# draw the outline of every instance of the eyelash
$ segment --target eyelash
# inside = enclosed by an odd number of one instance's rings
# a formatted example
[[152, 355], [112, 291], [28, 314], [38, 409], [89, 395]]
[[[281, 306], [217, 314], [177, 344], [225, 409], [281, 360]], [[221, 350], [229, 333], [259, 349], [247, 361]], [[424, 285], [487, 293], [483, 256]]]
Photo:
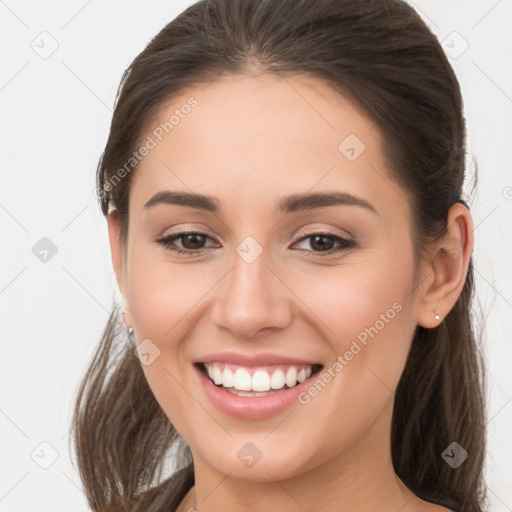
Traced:
[[[314, 232], [300, 238], [293, 243], [293, 245], [313, 237], [316, 236], [321, 236], [329, 238], [343, 245], [337, 249], [329, 249], [328, 251], [318, 252], [305, 249], [299, 249], [300, 252], [304, 252], [310, 255], [325, 257], [333, 255], [335, 253], [342, 253], [357, 246], [356, 242], [352, 240], [348, 240], [328, 232]], [[197, 235], [204, 236], [212, 241], [214, 239], [204, 233], [193, 231], [187, 231], [178, 233], [160, 239], [154, 240], [158, 243], [162, 245], [167, 249], [176, 253], [188, 256], [192, 256], [197, 254], [204, 249], [188, 250], [173, 246], [174, 241], [188, 235]]]

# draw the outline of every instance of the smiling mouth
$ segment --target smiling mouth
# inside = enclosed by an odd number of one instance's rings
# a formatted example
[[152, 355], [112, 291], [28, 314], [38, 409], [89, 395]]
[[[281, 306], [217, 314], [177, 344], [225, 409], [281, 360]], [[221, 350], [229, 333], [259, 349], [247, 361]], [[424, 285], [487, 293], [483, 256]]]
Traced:
[[252, 397], [267, 396], [285, 391], [298, 385], [317, 373], [324, 367], [320, 364], [306, 365], [293, 365], [289, 364], [252, 367], [237, 365], [221, 362], [214, 362], [210, 363], [196, 363], [196, 365], [209, 380], [218, 387], [228, 392], [239, 396]]

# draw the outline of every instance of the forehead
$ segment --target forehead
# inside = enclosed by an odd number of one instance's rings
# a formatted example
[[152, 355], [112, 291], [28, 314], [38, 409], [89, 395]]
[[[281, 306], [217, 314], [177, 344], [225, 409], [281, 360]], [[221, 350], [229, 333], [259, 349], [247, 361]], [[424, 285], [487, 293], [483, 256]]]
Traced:
[[154, 146], [140, 163], [132, 186], [142, 201], [163, 188], [204, 193], [231, 199], [242, 196], [247, 202], [285, 193], [303, 193], [312, 189], [335, 189], [365, 197], [377, 204], [384, 188], [390, 186], [381, 149], [382, 142], [379, 130], [369, 115], [348, 97], [336, 91], [323, 81], [308, 76], [278, 77], [271, 75], [254, 76], [226, 76], [188, 88], [162, 106], [144, 136], [153, 138]]

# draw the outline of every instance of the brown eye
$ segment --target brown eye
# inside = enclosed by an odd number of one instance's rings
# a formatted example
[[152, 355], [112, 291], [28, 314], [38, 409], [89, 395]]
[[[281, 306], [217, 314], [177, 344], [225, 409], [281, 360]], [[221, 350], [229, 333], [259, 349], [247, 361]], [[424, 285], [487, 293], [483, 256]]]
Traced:
[[200, 249], [205, 242], [206, 236], [198, 233], [188, 233], [179, 237], [181, 240], [182, 244], [185, 249], [192, 250]]
[[[205, 248], [204, 244], [208, 239], [213, 240], [210, 236], [200, 232], [183, 232], [175, 234], [157, 240], [155, 240], [166, 248], [179, 254], [192, 254], [200, 251]], [[181, 247], [176, 245], [175, 241], [181, 241]]]
[[[296, 244], [304, 241], [310, 239], [309, 244], [311, 249], [300, 249], [312, 253], [326, 253], [330, 254], [345, 251], [357, 245], [354, 241], [345, 239], [336, 235], [329, 233], [314, 233], [301, 238], [301, 239], [294, 243]], [[335, 250], [334, 245], [338, 242], [339, 247]]]
[[[204, 249], [209, 248], [204, 244], [209, 240], [215, 241], [212, 237], [200, 232], [181, 232], [156, 240], [156, 242], [164, 246], [165, 248], [178, 254], [191, 255], [198, 254]], [[310, 249], [298, 249], [307, 253], [319, 256], [330, 255], [348, 250], [357, 244], [352, 240], [348, 240], [330, 233], [313, 233], [298, 240], [294, 245], [309, 240]], [[180, 240], [181, 246], [175, 243]], [[340, 246], [335, 247], [336, 243]]]

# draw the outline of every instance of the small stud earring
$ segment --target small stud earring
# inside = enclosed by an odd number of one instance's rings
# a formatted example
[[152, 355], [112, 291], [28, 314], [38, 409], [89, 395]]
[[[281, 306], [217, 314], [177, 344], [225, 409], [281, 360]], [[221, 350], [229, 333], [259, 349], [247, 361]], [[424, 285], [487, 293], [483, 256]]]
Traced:
[[440, 319], [440, 316], [438, 312], [436, 311], [434, 311], [435, 315], [435, 319], [438, 320]]

